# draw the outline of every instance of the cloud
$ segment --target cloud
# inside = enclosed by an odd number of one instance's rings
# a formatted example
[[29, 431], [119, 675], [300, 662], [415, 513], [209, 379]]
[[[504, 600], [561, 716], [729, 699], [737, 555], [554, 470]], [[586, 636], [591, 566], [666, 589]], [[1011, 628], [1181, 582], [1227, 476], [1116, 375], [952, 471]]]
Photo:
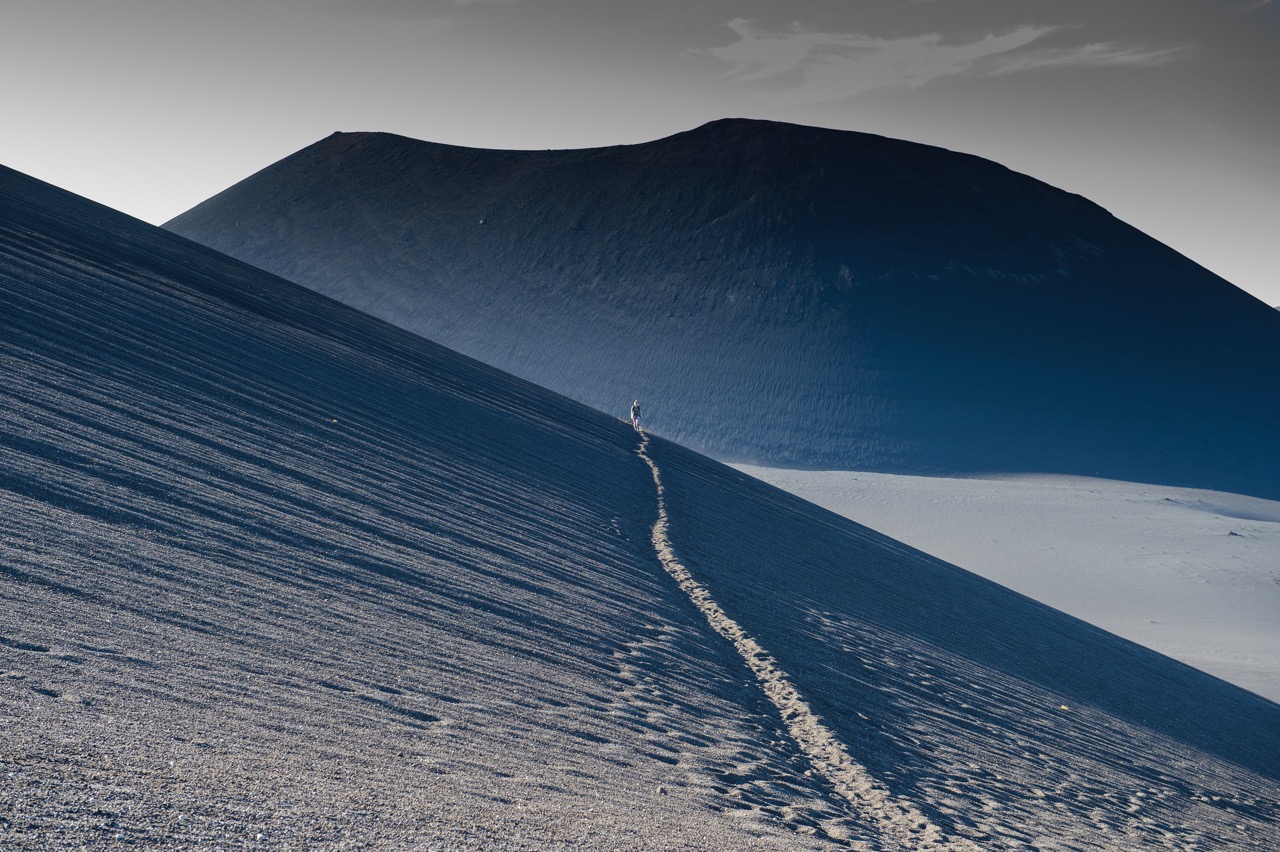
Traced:
[[885, 88], [916, 88], [938, 78], [958, 76], [992, 76], [1053, 67], [1087, 67], [1153, 65], [1170, 61], [1178, 50], [1131, 47], [1110, 43], [1092, 43], [1076, 47], [1035, 47], [1047, 36], [1062, 28], [1026, 25], [975, 40], [957, 41], [935, 33], [889, 40], [861, 35], [805, 31], [798, 23], [781, 33], [763, 32], [747, 19], [737, 18], [726, 25], [740, 37], [735, 44], [708, 49], [705, 53], [733, 65], [726, 75], [742, 83], [769, 83], [777, 90], [814, 102], [831, 101]]
[[1183, 48], [1155, 48], [1127, 47], [1111, 43], [1090, 43], [1078, 47], [1038, 50], [1019, 55], [995, 58], [981, 67], [975, 65], [974, 71], [980, 71], [991, 75], [1013, 73], [1051, 67], [1081, 67], [1154, 66], [1166, 64], [1176, 60]]

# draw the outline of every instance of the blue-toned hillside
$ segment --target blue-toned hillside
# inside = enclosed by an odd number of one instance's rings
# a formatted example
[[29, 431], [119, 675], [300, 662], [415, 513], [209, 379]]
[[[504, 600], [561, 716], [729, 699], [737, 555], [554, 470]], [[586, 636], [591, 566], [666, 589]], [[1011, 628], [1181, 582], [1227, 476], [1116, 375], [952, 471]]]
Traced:
[[369, 133], [336, 134], [252, 176], [169, 223], [168, 228], [617, 416], [638, 396], [654, 430], [723, 459], [781, 466], [956, 474], [1030, 471], [1080, 474], [1280, 496], [1280, 457], [1273, 430], [1280, 417], [1280, 315], [1088, 201], [970, 155], [868, 135], [747, 120], [724, 120], [653, 143], [560, 152], [473, 150]]

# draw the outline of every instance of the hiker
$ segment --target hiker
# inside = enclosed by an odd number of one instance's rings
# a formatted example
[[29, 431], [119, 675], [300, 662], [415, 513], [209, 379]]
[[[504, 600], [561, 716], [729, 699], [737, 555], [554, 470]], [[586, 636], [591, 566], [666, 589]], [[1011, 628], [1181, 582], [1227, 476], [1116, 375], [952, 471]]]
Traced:
[[636, 399], [631, 406], [630, 413], [631, 421], [634, 429], [640, 432], [640, 404]]

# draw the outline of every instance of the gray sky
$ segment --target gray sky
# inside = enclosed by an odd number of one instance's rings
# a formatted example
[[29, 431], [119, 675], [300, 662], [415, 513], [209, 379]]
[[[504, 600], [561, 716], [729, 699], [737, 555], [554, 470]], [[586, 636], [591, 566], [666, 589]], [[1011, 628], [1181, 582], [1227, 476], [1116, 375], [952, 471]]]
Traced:
[[1280, 301], [1280, 0], [504, 0], [3, 0], [0, 16], [0, 162], [156, 224], [335, 130], [382, 130], [433, 141], [499, 148], [579, 147], [646, 141], [729, 116], [766, 118], [885, 134], [977, 154], [1085, 196], [1269, 303]]

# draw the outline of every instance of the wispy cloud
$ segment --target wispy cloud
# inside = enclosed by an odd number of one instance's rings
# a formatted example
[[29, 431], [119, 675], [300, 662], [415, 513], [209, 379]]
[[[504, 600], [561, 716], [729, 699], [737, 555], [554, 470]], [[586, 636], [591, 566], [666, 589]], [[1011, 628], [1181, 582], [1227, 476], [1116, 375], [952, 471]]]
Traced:
[[708, 49], [707, 54], [733, 64], [727, 75], [743, 83], [770, 83], [774, 88], [811, 101], [835, 100], [875, 90], [896, 87], [914, 88], [947, 76], [992, 76], [1052, 67], [1089, 67], [1160, 64], [1171, 60], [1177, 51], [1172, 49], [1151, 49], [1107, 43], [1091, 43], [1072, 48], [1035, 45], [1060, 28], [1026, 25], [974, 40], [958, 41], [935, 33], [890, 40], [860, 35], [806, 31], [797, 24], [782, 32], [765, 32], [741, 17], [727, 23], [740, 39], [731, 45]]
[[1051, 67], [1081, 67], [1158, 66], [1174, 61], [1183, 51], [1182, 47], [1166, 48], [1148, 48], [1096, 42], [1070, 48], [1048, 48], [1017, 55], [994, 57], [992, 61], [975, 65], [971, 71], [993, 75], [1019, 72]]

